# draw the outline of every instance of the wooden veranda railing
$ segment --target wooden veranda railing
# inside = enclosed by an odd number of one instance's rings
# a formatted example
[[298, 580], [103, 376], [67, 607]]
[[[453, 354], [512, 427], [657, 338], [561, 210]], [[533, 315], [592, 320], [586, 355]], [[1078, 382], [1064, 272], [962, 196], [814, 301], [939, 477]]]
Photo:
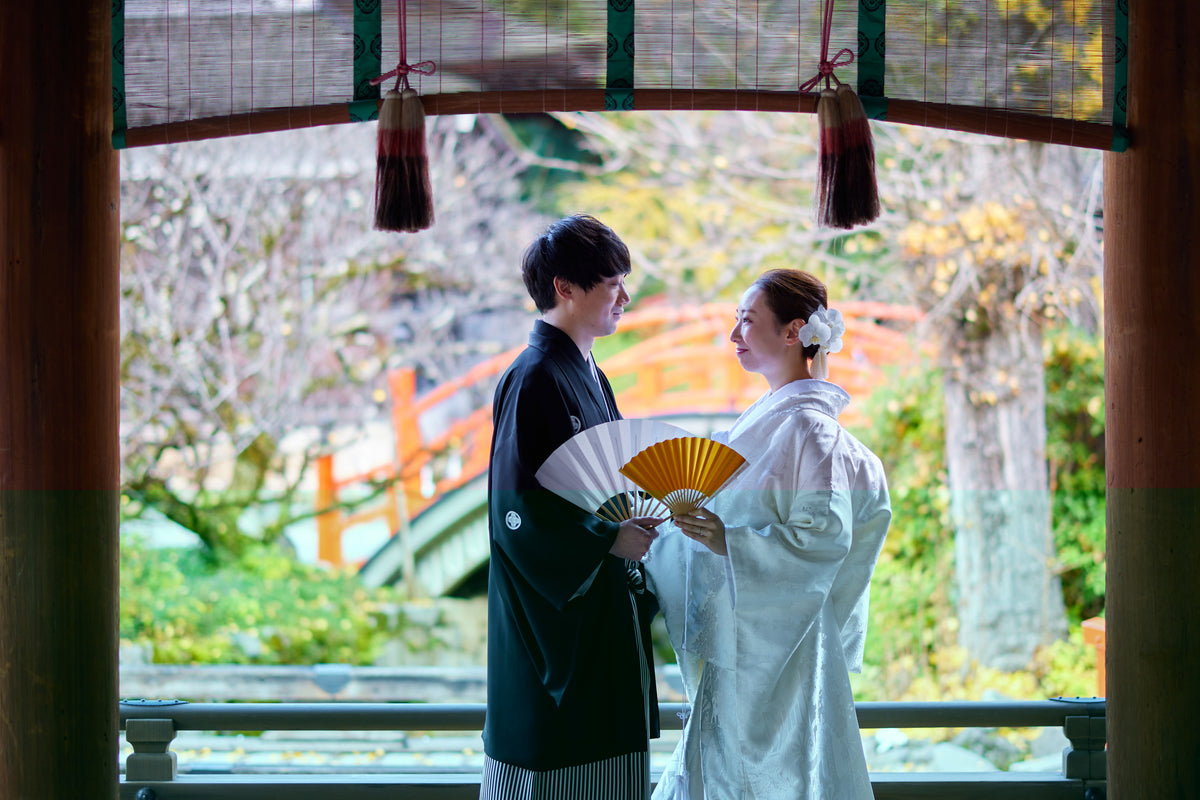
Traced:
[[[476, 800], [482, 761], [473, 769], [369, 770], [359, 768], [333, 774], [300, 769], [252, 774], [194, 772], [181, 775], [171, 745], [178, 731], [389, 731], [397, 734], [392, 747], [404, 748], [403, 732], [480, 731], [486, 708], [481, 704], [363, 703], [182, 703], [175, 701], [131, 701], [120, 705], [120, 724], [133, 751], [126, 759], [118, 795], [124, 800], [152, 800], [286, 797], [296, 800], [351, 800], [395, 796], [412, 800]], [[1060, 728], [1069, 744], [1063, 751], [1059, 770], [1040, 772], [871, 772], [875, 800], [922, 798], [936, 800], [1102, 800], [1106, 790], [1106, 710], [1103, 698], [1057, 698], [1039, 701], [987, 702], [866, 702], [855, 704], [859, 724], [862, 729], [895, 728]], [[661, 703], [658, 712], [664, 732], [680, 729], [683, 704]]]
[[[407, 522], [445, 494], [486, 472], [492, 434], [491, 399], [475, 405], [431, 437], [422, 434], [421, 419], [466, 393], [489, 398], [495, 382], [524, 346], [520, 346], [475, 365], [459, 377], [417, 397], [415, 369], [403, 368], [388, 373], [394, 435], [393, 460], [367, 469], [340, 475], [337, 453], [330, 453], [317, 460], [317, 508], [330, 509], [317, 517], [319, 559], [330, 564], [343, 564], [342, 535], [352, 526], [383, 518], [393, 535], [405, 533]], [[677, 308], [654, 307], [625, 314], [619, 331], [640, 335], [638, 342], [602, 360], [600, 365], [613, 384], [623, 416], [632, 417], [741, 412], [766, 389], [762, 377], [742, 370], [727, 339], [734, 320], [731, 303], [715, 303]], [[885, 380], [884, 366], [906, 360], [913, 347], [903, 329], [921, 317], [916, 309], [879, 303], [851, 302], [838, 304], [846, 323], [843, 352], [830, 359], [830, 379], [861, 400]], [[347, 489], [372, 484], [386, 484], [381, 501], [350, 515], [337, 508]], [[857, 422], [858, 406], [852, 405], [843, 416], [843, 423]]]

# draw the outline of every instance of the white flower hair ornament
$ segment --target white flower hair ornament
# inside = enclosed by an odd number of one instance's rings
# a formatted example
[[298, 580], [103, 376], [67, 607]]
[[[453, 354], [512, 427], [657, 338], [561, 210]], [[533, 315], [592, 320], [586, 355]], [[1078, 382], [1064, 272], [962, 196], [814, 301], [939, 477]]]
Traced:
[[812, 361], [811, 374], [815, 379], [828, 380], [828, 367], [826, 358], [828, 354], [840, 352], [842, 345], [842, 337], [846, 331], [842, 315], [839, 311], [819, 306], [799, 332], [799, 340], [803, 347], [818, 345], [818, 350]]

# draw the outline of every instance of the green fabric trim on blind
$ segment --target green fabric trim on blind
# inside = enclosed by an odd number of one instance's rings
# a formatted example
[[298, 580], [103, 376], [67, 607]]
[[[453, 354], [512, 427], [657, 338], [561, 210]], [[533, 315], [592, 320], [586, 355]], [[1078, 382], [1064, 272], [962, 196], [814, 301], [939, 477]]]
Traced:
[[381, 0], [354, 0], [353, 71], [354, 88], [353, 97], [355, 101], [378, 100], [381, 96], [380, 86], [369, 82], [381, 74], [382, 42], [381, 22], [382, 24]]
[[127, 128], [125, 71], [124, 58], [125, 0], [112, 0], [111, 11], [112, 94], [113, 110], [113, 124], [112, 141], [114, 149], [123, 149], [125, 145], [125, 132]]
[[348, 117], [351, 122], [364, 122], [378, 120], [379, 101], [374, 99], [368, 100], [355, 101], [348, 104]]
[[860, 94], [859, 97], [865, 113], [869, 119], [883, 121], [887, 119], [888, 103], [888, 98], [869, 96]]
[[1112, 144], [1110, 150], [1119, 153], [1124, 152], [1128, 149], [1130, 142], [1130, 136], [1127, 127], [1122, 126], [1118, 128], [1114, 127]]
[[608, 0], [607, 29], [607, 64], [605, 106], [606, 110], [633, 110], [634, 103], [634, 0]]
[[868, 116], [873, 119], [886, 119], [887, 103], [885, 94], [886, 20], [886, 0], [859, 0], [858, 9], [857, 92]]
[[1115, 18], [1114, 39], [1113, 111], [1113, 124], [1114, 132], [1112, 150], [1116, 152], [1124, 152], [1129, 144], [1129, 135], [1127, 127], [1127, 112], [1129, 27], [1128, 0], [1116, 0], [1114, 7]]

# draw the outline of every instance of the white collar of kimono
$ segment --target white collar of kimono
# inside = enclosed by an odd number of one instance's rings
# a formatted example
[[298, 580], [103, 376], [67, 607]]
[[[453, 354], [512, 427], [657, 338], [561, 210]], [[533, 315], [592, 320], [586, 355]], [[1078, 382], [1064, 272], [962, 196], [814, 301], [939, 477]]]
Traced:
[[601, 385], [600, 379], [597, 366], [595, 362], [593, 354], [589, 351], [586, 360], [590, 373], [598, 385]]
[[730, 431], [730, 435], [736, 435], [770, 411], [780, 409], [785, 405], [816, 410], [836, 419], [849, 403], [850, 397], [842, 388], [830, 382], [817, 379], [798, 379], [787, 384], [773, 392], [768, 391], [743, 413]]

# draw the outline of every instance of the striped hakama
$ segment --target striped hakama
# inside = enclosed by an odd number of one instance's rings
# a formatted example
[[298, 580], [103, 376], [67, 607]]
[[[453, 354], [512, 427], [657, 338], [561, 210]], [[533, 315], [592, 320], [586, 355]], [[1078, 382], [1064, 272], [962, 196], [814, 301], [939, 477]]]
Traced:
[[[543, 771], [535, 771], [497, 761], [485, 755], [480, 800], [649, 800], [650, 786], [648, 744], [647, 750], [626, 754], [588, 763]], [[649, 688], [652, 677], [642, 644], [635, 602], [633, 608], [643, 699], [647, 727], [649, 731]]]
[[649, 800], [649, 769], [647, 752], [628, 754], [586, 764], [538, 772], [496, 761], [486, 756], [480, 800]]

